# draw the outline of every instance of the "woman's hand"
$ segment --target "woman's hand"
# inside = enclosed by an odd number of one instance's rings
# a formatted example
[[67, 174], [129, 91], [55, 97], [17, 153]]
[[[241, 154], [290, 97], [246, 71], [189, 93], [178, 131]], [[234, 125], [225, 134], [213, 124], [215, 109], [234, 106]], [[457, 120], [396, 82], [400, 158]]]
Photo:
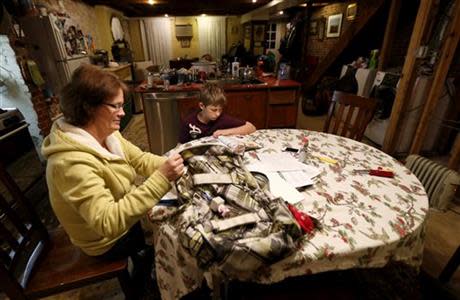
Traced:
[[173, 154], [160, 166], [158, 170], [170, 181], [174, 181], [182, 175], [184, 171], [184, 166], [182, 157], [178, 154], [176, 153], [174, 154]]

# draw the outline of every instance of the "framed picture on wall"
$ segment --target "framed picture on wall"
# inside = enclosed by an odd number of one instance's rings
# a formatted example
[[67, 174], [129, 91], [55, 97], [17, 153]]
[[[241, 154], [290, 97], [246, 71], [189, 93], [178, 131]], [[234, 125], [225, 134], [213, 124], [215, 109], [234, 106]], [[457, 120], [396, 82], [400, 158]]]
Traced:
[[343, 15], [342, 13], [338, 14], [328, 16], [327, 22], [327, 26], [326, 37], [339, 37], [341, 32], [342, 19]]
[[263, 24], [259, 25], [254, 25], [254, 41], [258, 41], [260, 42], [264, 41], [265, 27], [265, 25]]
[[357, 12], [357, 3], [351, 3], [353, 4], [348, 4], [346, 11], [346, 19], [349, 20], [354, 20], [356, 18]]

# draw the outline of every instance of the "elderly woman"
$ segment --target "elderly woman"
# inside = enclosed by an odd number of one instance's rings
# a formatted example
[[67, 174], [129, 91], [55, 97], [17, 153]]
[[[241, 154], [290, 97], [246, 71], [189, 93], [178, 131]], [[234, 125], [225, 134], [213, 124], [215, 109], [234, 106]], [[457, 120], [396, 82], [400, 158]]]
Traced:
[[[176, 154], [166, 158], [144, 152], [123, 138], [119, 132], [121, 118], [125, 115], [123, 110], [124, 96], [127, 86], [114, 75], [91, 65], [81, 65], [73, 74], [70, 82], [63, 89], [60, 105], [64, 117], [56, 120], [42, 146], [42, 153], [48, 160], [46, 173], [51, 205], [58, 219], [68, 234], [72, 242], [90, 256], [99, 256], [109, 259], [116, 259], [134, 255], [145, 246], [139, 221], [162, 197], [171, 187], [170, 182], [178, 178], [183, 172], [183, 161], [180, 155]], [[137, 173], [148, 178], [139, 186], [133, 185]]]

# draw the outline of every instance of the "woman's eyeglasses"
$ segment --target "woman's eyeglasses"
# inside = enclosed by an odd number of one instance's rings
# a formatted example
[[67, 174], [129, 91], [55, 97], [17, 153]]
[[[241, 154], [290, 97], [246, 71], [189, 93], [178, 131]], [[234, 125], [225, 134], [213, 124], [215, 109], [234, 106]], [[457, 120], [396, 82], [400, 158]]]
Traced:
[[117, 111], [118, 111], [122, 109], [123, 109], [123, 105], [125, 104], [121, 103], [114, 104], [108, 103], [101, 103], [108, 106], [112, 108]]

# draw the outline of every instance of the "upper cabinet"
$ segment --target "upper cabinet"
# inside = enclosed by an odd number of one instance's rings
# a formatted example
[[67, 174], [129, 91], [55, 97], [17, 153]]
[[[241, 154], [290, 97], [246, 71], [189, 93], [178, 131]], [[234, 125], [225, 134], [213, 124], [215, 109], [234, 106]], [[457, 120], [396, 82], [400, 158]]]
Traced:
[[266, 48], [265, 42], [265, 38], [267, 23], [266, 21], [252, 21], [244, 24], [244, 46], [251, 54], [256, 55], [260, 55], [264, 54], [265, 46]]

